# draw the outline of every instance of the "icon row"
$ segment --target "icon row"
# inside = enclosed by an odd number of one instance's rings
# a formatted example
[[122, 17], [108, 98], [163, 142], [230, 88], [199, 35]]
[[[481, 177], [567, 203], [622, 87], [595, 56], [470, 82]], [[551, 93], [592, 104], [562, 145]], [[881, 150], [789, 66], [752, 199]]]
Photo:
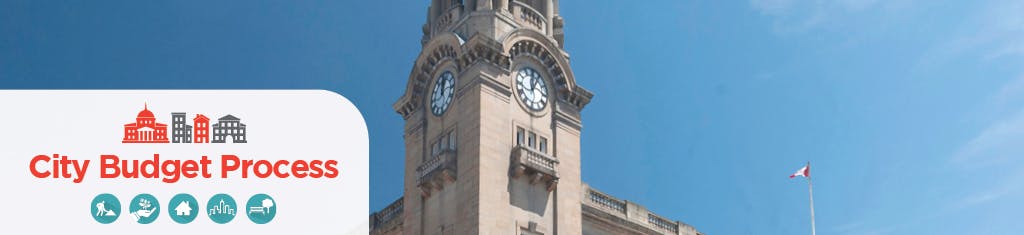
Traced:
[[[216, 194], [207, 201], [205, 210], [199, 210], [199, 203], [192, 195], [181, 193], [171, 198], [168, 205], [170, 209], [167, 213], [175, 223], [184, 224], [192, 223], [199, 214], [204, 213], [214, 222], [220, 224], [226, 224], [233, 220], [237, 211], [237, 205], [234, 199], [226, 194]], [[128, 212], [133, 220], [141, 224], [150, 224], [158, 218], [162, 208], [158, 200], [152, 195], [143, 193], [136, 196], [128, 203]], [[255, 224], [265, 224], [273, 220], [277, 211], [276, 204], [273, 198], [265, 194], [257, 194], [250, 197], [244, 208], [246, 216]], [[111, 194], [104, 193], [96, 196], [90, 205], [92, 217], [98, 222], [104, 224], [109, 224], [117, 220], [121, 215], [122, 207], [118, 198]]]

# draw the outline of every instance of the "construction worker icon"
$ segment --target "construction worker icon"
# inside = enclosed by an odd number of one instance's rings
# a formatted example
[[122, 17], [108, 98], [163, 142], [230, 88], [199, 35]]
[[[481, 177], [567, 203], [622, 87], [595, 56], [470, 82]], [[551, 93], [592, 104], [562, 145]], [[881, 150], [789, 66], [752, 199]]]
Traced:
[[121, 213], [121, 206], [119, 200], [111, 194], [103, 193], [105, 194], [100, 194], [95, 197], [90, 204], [91, 212], [92, 217], [98, 222], [104, 224], [108, 224], [117, 220]]

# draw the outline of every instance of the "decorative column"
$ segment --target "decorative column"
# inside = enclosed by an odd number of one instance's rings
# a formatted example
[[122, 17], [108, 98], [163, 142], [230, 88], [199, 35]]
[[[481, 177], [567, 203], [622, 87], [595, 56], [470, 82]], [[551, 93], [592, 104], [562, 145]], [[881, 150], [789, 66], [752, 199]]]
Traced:
[[546, 29], [545, 30], [547, 35], [552, 35], [554, 22], [554, 9], [553, 0], [549, 0], [544, 2], [546, 3], [545, 10], [545, 21], [547, 22], [545, 25]]

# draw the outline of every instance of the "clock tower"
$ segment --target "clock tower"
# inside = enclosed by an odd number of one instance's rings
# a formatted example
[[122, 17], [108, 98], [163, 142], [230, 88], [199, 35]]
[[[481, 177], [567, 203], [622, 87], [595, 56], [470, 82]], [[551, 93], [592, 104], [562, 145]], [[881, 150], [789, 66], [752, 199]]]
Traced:
[[569, 64], [569, 55], [564, 51], [563, 20], [558, 14], [558, 0], [432, 0], [423, 27], [422, 50], [412, 67], [405, 92], [393, 107], [404, 118], [405, 162], [404, 193], [402, 200], [401, 230], [406, 234], [582, 234], [581, 204], [586, 194], [580, 175], [581, 111], [592, 97], [591, 93], [577, 84]]

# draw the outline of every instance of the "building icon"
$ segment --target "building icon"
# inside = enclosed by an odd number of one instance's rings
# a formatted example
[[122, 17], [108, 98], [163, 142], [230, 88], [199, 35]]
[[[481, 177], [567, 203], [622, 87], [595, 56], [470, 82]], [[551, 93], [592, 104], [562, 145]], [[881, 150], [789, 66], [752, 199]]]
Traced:
[[228, 137], [231, 137], [233, 143], [246, 143], [246, 125], [240, 122], [240, 119], [231, 115], [226, 115], [226, 116], [219, 118], [217, 123], [212, 126], [213, 132], [213, 143], [226, 143]]
[[[642, 205], [607, 194], [584, 182], [581, 175], [583, 110], [595, 95], [577, 83], [564, 46], [564, 23], [556, 0], [466, 1], [430, 1], [422, 29], [421, 50], [412, 67], [404, 93], [392, 107], [404, 120], [404, 156], [379, 156], [404, 162], [404, 180], [402, 197], [369, 217], [370, 235], [429, 234], [605, 235], [618, 234], [643, 235], [703, 235], [694, 226], [660, 215]], [[460, 84], [456, 90], [450, 84]]]
[[188, 201], [184, 201], [180, 203], [175, 208], [175, 213], [179, 216], [190, 216], [192, 210], [190, 206]]
[[173, 112], [172, 115], [172, 143], [192, 143], [192, 126], [186, 123], [186, 113], [182, 112]]
[[210, 137], [209, 129], [210, 131], [209, 121], [210, 119], [205, 116], [201, 114], [197, 114], [193, 120], [194, 128], [194, 143], [210, 143], [209, 135]]
[[210, 207], [208, 215], [216, 215], [220, 214], [231, 215], [235, 215], [235, 209], [230, 205], [229, 205], [222, 199], [219, 203], [218, 205], [214, 205], [211, 209]]
[[143, 110], [138, 113], [135, 123], [124, 124], [124, 137], [121, 143], [168, 143], [169, 141], [167, 137], [167, 126], [168, 125], [156, 122], [155, 117], [152, 112], [148, 110], [148, 105], [145, 105]]
[[193, 125], [188, 125], [187, 112], [171, 112], [172, 121], [170, 137], [168, 139], [168, 125], [161, 123], [157, 123], [155, 116], [145, 105], [143, 110], [138, 113], [135, 123], [124, 124], [124, 133], [122, 143], [227, 143], [230, 137], [232, 143], [246, 143], [246, 125], [240, 122], [240, 119], [232, 115], [227, 115], [218, 119], [218, 123], [211, 126], [209, 117], [198, 113], [193, 119]]

